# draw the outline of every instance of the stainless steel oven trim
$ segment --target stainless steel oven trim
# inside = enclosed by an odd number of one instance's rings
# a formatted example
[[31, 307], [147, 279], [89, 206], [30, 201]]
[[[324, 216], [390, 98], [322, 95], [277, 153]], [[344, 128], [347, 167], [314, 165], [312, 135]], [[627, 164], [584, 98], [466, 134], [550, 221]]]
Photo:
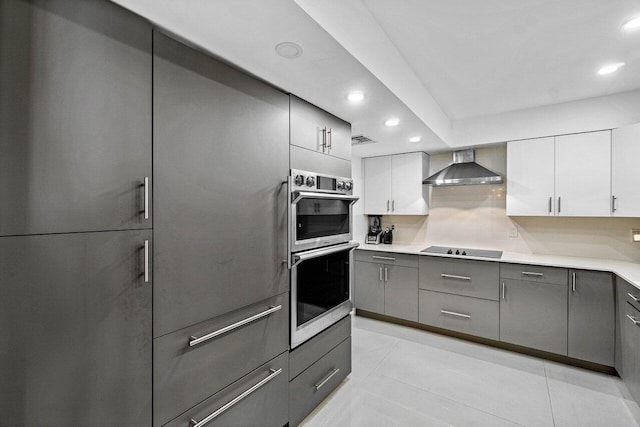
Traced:
[[[289, 215], [289, 232], [290, 240], [289, 244], [290, 252], [296, 252], [349, 241], [353, 239], [353, 204], [360, 199], [355, 196], [348, 196], [339, 194], [307, 192], [299, 192], [297, 191], [292, 194], [292, 200], [290, 204]], [[297, 203], [303, 198], [327, 199], [344, 200], [350, 200], [349, 211], [349, 232], [337, 235], [333, 235], [310, 239], [300, 240], [296, 240], [296, 232], [295, 221], [297, 210]]]
[[[290, 290], [291, 298], [291, 315], [290, 330], [291, 350], [304, 342], [335, 323], [350, 313], [353, 307], [352, 297], [353, 299], [353, 250], [360, 245], [354, 242], [335, 246], [298, 253], [291, 256], [295, 258], [291, 271], [291, 286]], [[349, 299], [312, 320], [297, 328], [297, 309], [296, 305], [297, 301], [297, 268], [298, 264], [304, 261], [344, 250], [349, 250]]]

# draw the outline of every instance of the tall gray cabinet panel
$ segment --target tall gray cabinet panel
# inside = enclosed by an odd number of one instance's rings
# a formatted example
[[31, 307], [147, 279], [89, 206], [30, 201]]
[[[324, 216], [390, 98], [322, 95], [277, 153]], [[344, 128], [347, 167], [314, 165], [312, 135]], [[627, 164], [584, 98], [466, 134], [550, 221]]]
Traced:
[[152, 340], [151, 322], [152, 284], [144, 282], [144, 241], [151, 239], [151, 230], [9, 237], [0, 237], [0, 426], [151, 426]]
[[151, 228], [151, 216], [145, 220], [143, 179], [151, 176], [151, 25], [107, 0], [54, 0], [48, 1], [0, 0], [0, 200], [0, 235], [12, 235]]
[[615, 330], [615, 292], [612, 274], [607, 272], [599, 272], [579, 270], [569, 270], [570, 279], [568, 329], [568, 356], [609, 366], [614, 366]]
[[286, 263], [287, 189], [283, 183], [288, 175], [288, 146], [289, 103], [288, 96], [157, 32], [154, 36], [154, 193], [154, 226], [156, 273], [154, 296], [154, 335], [159, 336], [288, 291], [289, 277]]

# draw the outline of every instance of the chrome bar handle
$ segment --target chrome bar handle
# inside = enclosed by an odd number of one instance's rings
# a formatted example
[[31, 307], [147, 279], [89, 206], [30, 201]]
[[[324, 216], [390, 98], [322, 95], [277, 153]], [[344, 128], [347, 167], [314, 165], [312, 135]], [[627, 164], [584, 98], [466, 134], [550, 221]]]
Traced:
[[326, 377], [317, 384], [315, 386], [315, 390], [317, 391], [322, 387], [332, 378], [341, 370], [338, 368], [334, 368]]
[[506, 287], [505, 282], [502, 282], [502, 299], [505, 300], [506, 300], [506, 296], [505, 293]]
[[144, 189], [144, 199], [143, 203], [144, 205], [143, 207], [144, 219], [147, 220], [149, 219], [149, 177], [145, 177], [143, 185]]
[[144, 281], [145, 283], [149, 283], [150, 270], [149, 267], [149, 240], [145, 240], [144, 243]]
[[395, 212], [395, 200], [392, 200], [392, 212]]
[[214, 338], [221, 335], [245, 325], [253, 322], [269, 315], [282, 309], [282, 304], [277, 306], [270, 306], [270, 308], [264, 311], [252, 316], [210, 333], [200, 337], [191, 336], [189, 340], [188, 346], [192, 347]]
[[543, 273], [536, 272], [522, 271], [522, 275], [526, 275], [530, 276], [541, 277], [543, 276]]
[[466, 276], [462, 276], [446, 274], [442, 273], [441, 276], [441, 277], [446, 278], [456, 279], [470, 281], [471, 279], [471, 277]]
[[560, 213], [561, 211], [561, 197], [558, 197], [558, 207], [557, 212]]
[[378, 256], [374, 255], [373, 254], [372, 259], [386, 260], [390, 261], [394, 261], [397, 259], [393, 257]]
[[325, 126], [322, 130], [323, 137], [322, 138], [322, 147], [323, 153], [327, 147], [327, 129]]
[[635, 325], [636, 325], [640, 324], [640, 321], [639, 321], [635, 318], [630, 315], [627, 314], [626, 316], [631, 320], [634, 324]]
[[616, 199], [617, 199], [615, 195], [612, 195], [612, 203], [611, 207], [612, 213], [615, 213], [616, 209], [615, 205], [616, 201]]
[[553, 199], [551, 195], [549, 198], [548, 211], [548, 213], [551, 214], [552, 212], [552, 199]]
[[379, 279], [382, 283], [383, 279], [383, 276], [382, 267], [380, 267], [379, 270]]
[[572, 292], [576, 292], [576, 271], [572, 272]]
[[626, 294], [636, 302], [640, 302], [640, 299], [636, 296], [634, 296], [634, 295], [630, 293]]
[[390, 208], [389, 209], [390, 204], [390, 200], [387, 200], [387, 212], [389, 212]]
[[328, 143], [327, 147], [329, 150], [332, 149], [332, 129], [330, 128], [329, 127], [327, 133], [328, 139]]
[[464, 314], [446, 310], [440, 310], [441, 313], [453, 316], [460, 317], [468, 319], [472, 318], [471, 317], [470, 315]]
[[386, 266], [384, 270], [385, 271], [384, 278], [385, 278], [385, 282], [388, 282], [388, 269]]
[[269, 382], [282, 373], [282, 368], [276, 369], [270, 369], [270, 375], [263, 379], [212, 413], [200, 421], [197, 421], [193, 419], [190, 420], [190, 427], [202, 427], [212, 421], [220, 415], [244, 399]]

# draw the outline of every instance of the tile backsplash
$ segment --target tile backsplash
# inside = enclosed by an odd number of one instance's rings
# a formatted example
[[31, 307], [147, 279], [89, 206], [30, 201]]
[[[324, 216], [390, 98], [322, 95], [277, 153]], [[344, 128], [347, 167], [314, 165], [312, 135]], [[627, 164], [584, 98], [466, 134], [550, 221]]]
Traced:
[[[477, 185], [446, 187], [435, 187], [431, 189], [430, 212], [428, 216], [383, 216], [383, 226], [395, 225], [394, 243], [429, 246], [434, 245], [494, 249], [512, 252], [615, 259], [640, 262], [640, 243], [631, 242], [631, 229], [640, 229], [640, 218], [579, 218], [557, 217], [507, 217], [506, 212], [506, 183], [501, 185]], [[506, 146], [476, 149], [476, 162], [506, 177]], [[356, 204], [354, 228], [355, 239], [362, 242], [367, 226], [367, 216], [362, 214], [362, 203]], [[451, 163], [451, 153], [431, 155], [430, 172], [435, 172]], [[360, 159], [354, 159], [354, 178], [361, 191], [362, 172]]]

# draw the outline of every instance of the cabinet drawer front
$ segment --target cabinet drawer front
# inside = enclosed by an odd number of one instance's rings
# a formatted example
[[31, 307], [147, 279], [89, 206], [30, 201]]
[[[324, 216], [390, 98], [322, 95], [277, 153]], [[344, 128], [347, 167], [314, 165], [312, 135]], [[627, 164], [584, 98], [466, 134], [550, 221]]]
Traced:
[[349, 315], [335, 324], [292, 351], [290, 353], [289, 370], [290, 380], [296, 377], [332, 349], [351, 335], [351, 316]]
[[418, 255], [403, 254], [399, 253], [365, 250], [355, 250], [355, 260], [360, 261], [376, 263], [380, 263], [410, 267], [418, 267]]
[[618, 291], [623, 293], [623, 299], [631, 305], [638, 310], [640, 310], [640, 290], [632, 285], [629, 284], [625, 281], [619, 280], [617, 284], [624, 283], [623, 289]]
[[[222, 389], [268, 360], [287, 350], [289, 339], [288, 335], [289, 313], [289, 294], [285, 293], [278, 296], [219, 317], [154, 339], [154, 415], [155, 425], [161, 425]], [[190, 346], [191, 337], [200, 338], [259, 316], [262, 317], [192, 346]], [[272, 307], [281, 309], [269, 313]]]
[[351, 338], [348, 338], [315, 363], [290, 383], [289, 393], [290, 425], [296, 426], [321, 402], [336, 388], [351, 371]]
[[[172, 427], [193, 427], [192, 419], [199, 423], [213, 417], [206, 425], [207, 427], [216, 426], [236, 426], [240, 427], [251, 426], [266, 426], [281, 427], [287, 423], [288, 415], [287, 389], [288, 385], [288, 353], [285, 352], [222, 390], [191, 409], [172, 420], [165, 426]], [[160, 425], [157, 420], [155, 425]]]
[[495, 340], [499, 339], [499, 302], [463, 296], [447, 294], [432, 291], [420, 290], [419, 295], [419, 322], [437, 327]]
[[500, 277], [506, 279], [524, 280], [528, 281], [549, 283], [562, 284], [568, 284], [568, 270], [564, 268], [547, 267], [522, 264], [514, 264], [500, 263]]
[[499, 263], [491, 262], [442, 258], [438, 258], [423, 256], [420, 260], [419, 276], [421, 289], [437, 291], [454, 294], [494, 300], [499, 300]]
[[568, 285], [562, 285], [505, 279], [503, 296], [500, 301], [500, 340], [510, 343], [563, 355], [567, 355], [568, 308]]

